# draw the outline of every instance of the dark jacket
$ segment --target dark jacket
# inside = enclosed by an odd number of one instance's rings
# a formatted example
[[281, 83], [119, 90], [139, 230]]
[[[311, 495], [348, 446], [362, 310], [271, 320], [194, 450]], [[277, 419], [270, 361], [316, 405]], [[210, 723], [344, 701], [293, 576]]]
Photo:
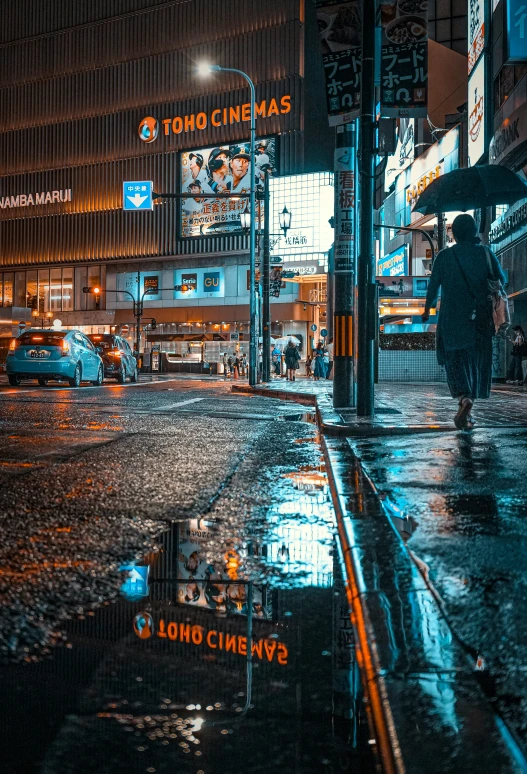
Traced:
[[287, 369], [298, 369], [298, 362], [300, 359], [300, 355], [296, 346], [293, 347], [289, 346], [285, 349], [285, 360]]
[[[436, 307], [440, 288], [441, 290], [441, 303], [437, 328], [438, 352], [464, 349], [474, 347], [476, 342], [476, 324], [472, 317], [474, 311], [475, 303], [454, 256], [458, 258], [478, 304], [489, 304], [489, 315], [491, 311], [488, 296], [489, 292], [487, 282], [489, 275], [487, 254], [483, 246], [461, 241], [453, 247], [441, 250], [435, 260], [426, 298], [426, 308]], [[491, 251], [490, 255], [493, 278], [505, 281], [504, 275], [496, 258]], [[489, 336], [493, 333], [490, 328]]]

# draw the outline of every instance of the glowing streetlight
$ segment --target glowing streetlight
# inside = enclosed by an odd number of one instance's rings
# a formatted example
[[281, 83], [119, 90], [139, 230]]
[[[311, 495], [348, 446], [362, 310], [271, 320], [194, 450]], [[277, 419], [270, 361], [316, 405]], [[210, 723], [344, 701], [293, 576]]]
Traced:
[[228, 72], [237, 74], [244, 78], [250, 89], [250, 176], [251, 182], [249, 208], [249, 241], [250, 263], [250, 336], [249, 359], [249, 385], [254, 386], [257, 382], [258, 356], [256, 320], [257, 316], [256, 289], [256, 211], [255, 144], [256, 140], [255, 115], [255, 87], [253, 81], [244, 71], [234, 68], [224, 67], [203, 62], [197, 68], [198, 73], [201, 77], [205, 77], [215, 72]]

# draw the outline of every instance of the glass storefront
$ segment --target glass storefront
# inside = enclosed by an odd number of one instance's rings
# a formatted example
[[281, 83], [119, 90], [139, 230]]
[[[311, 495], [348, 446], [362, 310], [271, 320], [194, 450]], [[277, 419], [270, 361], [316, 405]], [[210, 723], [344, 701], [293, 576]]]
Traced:
[[[0, 306], [7, 307], [20, 307], [38, 311], [43, 314], [49, 312], [74, 311], [74, 271], [73, 267], [60, 268], [29, 271], [9, 272], [0, 273]], [[96, 299], [92, 296], [87, 297], [82, 291], [84, 285], [93, 286], [101, 283], [101, 269], [97, 266], [79, 269], [83, 274], [84, 283], [80, 285], [78, 309], [83, 310], [96, 309]]]

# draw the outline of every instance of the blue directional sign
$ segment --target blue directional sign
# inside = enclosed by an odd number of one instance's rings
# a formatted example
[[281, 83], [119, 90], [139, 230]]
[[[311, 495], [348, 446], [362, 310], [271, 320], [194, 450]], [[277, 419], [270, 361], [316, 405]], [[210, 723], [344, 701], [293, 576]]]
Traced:
[[148, 579], [149, 565], [131, 565], [124, 565], [118, 568], [122, 572], [126, 572], [127, 576], [123, 584], [121, 585], [120, 592], [124, 597], [130, 601], [136, 601], [149, 595]]
[[507, 0], [506, 10], [507, 16], [507, 62], [523, 62], [527, 61], [527, 3], [516, 0]]
[[127, 181], [123, 183], [123, 210], [128, 211], [149, 210], [153, 210], [153, 185], [152, 181]]

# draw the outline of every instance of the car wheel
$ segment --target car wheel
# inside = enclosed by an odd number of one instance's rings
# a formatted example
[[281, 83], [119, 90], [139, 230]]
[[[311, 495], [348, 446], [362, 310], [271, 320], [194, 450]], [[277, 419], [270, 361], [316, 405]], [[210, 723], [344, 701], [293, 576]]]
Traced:
[[38, 383], [41, 387], [45, 387], [47, 384], [47, 380], [43, 377], [38, 377]]
[[137, 383], [138, 381], [138, 369], [137, 364], [136, 364], [132, 373], [131, 378], [131, 382], [133, 383]]
[[119, 384], [124, 384], [126, 380], [126, 373], [124, 364], [121, 365], [121, 369], [119, 372], [117, 376], [117, 380]]
[[21, 378], [20, 374], [9, 374], [8, 377], [9, 385], [15, 387], [20, 386], [21, 382]]
[[104, 374], [103, 373], [103, 369], [102, 365], [99, 365], [98, 373], [97, 375], [97, 379], [91, 383], [95, 386], [101, 386], [103, 383]]
[[81, 364], [77, 363], [74, 374], [74, 378], [68, 380], [70, 386], [75, 388], [80, 387], [81, 383], [82, 371]]

